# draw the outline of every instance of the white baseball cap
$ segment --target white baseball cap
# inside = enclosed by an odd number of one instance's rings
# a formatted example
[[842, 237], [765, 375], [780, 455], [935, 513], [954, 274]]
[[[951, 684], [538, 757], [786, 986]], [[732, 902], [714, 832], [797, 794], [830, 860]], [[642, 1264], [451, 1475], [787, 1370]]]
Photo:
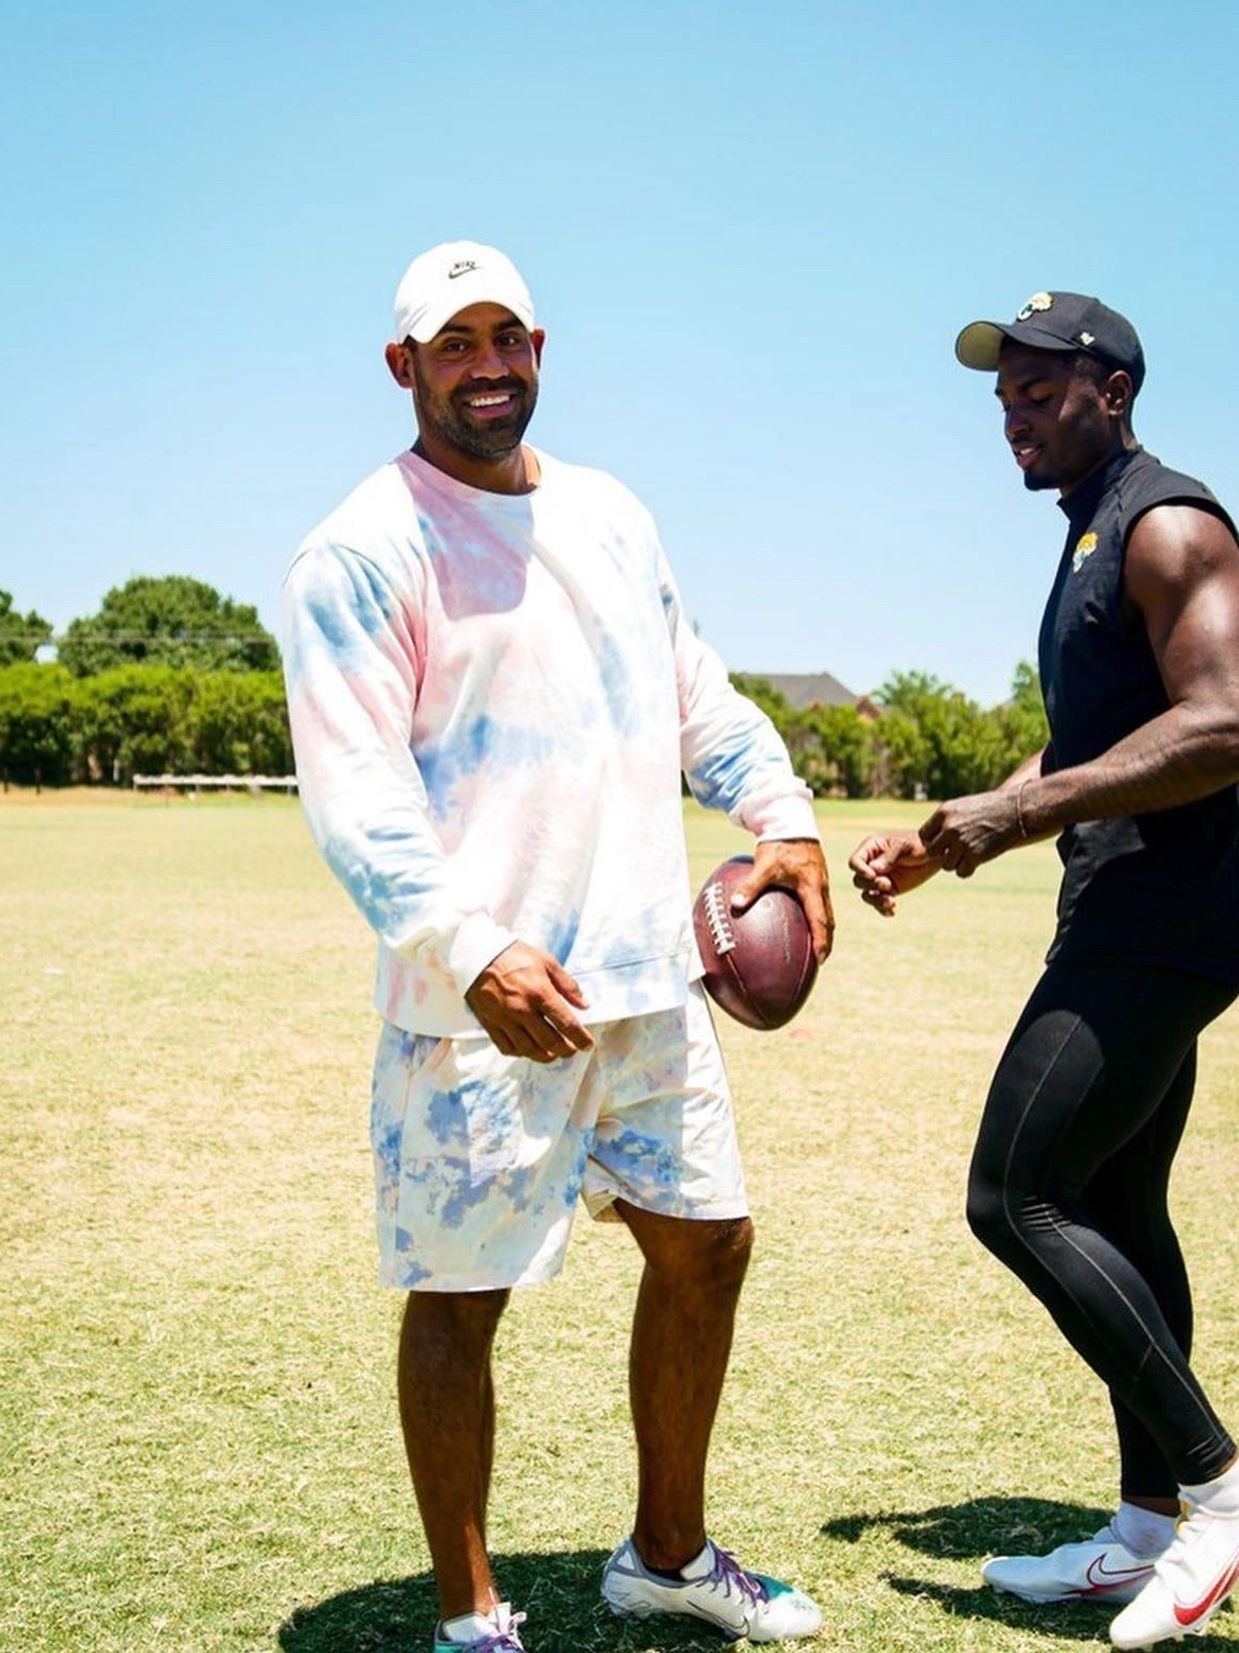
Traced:
[[394, 339], [399, 343], [410, 337], [419, 343], [428, 343], [455, 314], [471, 305], [486, 301], [507, 307], [530, 331], [534, 325], [533, 300], [518, 270], [503, 253], [492, 247], [467, 240], [437, 245], [414, 259], [401, 278], [395, 297]]

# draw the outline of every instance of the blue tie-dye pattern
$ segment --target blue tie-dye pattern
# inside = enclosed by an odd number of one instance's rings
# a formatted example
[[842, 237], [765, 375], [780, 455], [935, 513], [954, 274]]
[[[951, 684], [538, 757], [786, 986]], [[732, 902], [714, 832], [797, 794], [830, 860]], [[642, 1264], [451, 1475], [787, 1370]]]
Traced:
[[534, 1166], [516, 1168], [506, 1177], [506, 1191], [509, 1202], [514, 1212], [525, 1212], [529, 1208], [532, 1193], [535, 1186], [538, 1168]]
[[306, 600], [307, 614], [337, 663], [344, 664], [355, 646], [355, 617], [349, 610], [342, 610], [323, 592], [311, 591]]
[[416, 754], [417, 765], [428, 795], [437, 812], [441, 814], [450, 809], [455, 788], [464, 780], [474, 775], [485, 765], [497, 770], [522, 767], [535, 768], [547, 762], [562, 746], [561, 738], [556, 732], [530, 726], [504, 725], [483, 713], [444, 744], [420, 748]]
[[561, 1197], [562, 1205], [567, 1209], [571, 1209], [578, 1199], [588, 1160], [594, 1144], [596, 1132], [591, 1129], [581, 1134], [571, 1171], [562, 1188]]
[[[634, 910], [626, 918], [622, 933], [612, 936], [596, 962], [603, 969], [624, 968], [650, 959], [657, 952], [659, 939], [667, 933], [669, 914], [664, 906], [657, 909]], [[686, 929], [689, 921], [690, 901], [688, 889], [684, 888], [678, 904], [682, 922]]]
[[[327, 839], [322, 846], [324, 857], [373, 928], [382, 934], [397, 930], [405, 914], [415, 908], [428, 887], [421, 886], [412, 878], [407, 864], [392, 868], [384, 867], [371, 857], [365, 857], [361, 846], [348, 839], [336, 837]], [[387, 835], [380, 828], [372, 834], [372, 840], [379, 840]], [[400, 834], [391, 834], [397, 841]]]
[[609, 713], [616, 730], [623, 736], [631, 738], [639, 731], [641, 721], [631, 679], [622, 651], [611, 633], [598, 628], [596, 644], [601, 681]]
[[470, 1152], [473, 1180], [481, 1181], [511, 1166], [519, 1142], [521, 1122], [519, 1102], [507, 1087], [492, 1092], [479, 1085], [469, 1086], [466, 1109], [470, 1116]]
[[[330, 586], [312, 590], [306, 600], [306, 612], [337, 666], [341, 668], [365, 669], [371, 658], [369, 640], [388, 633], [396, 606], [394, 595], [375, 567], [362, 557], [348, 557], [346, 552], [339, 557], [341, 571], [350, 585], [347, 597]], [[303, 657], [299, 657], [299, 668], [304, 670]]]
[[681, 1164], [679, 1154], [663, 1139], [644, 1135], [631, 1129], [626, 1129], [611, 1140], [613, 1151], [642, 1169], [643, 1174], [650, 1176], [659, 1189], [678, 1189], [681, 1173]]
[[360, 595], [363, 585], [370, 604], [358, 600], [355, 611], [362, 625], [371, 636], [379, 636], [387, 630], [398, 607], [395, 595], [377, 567], [364, 557], [357, 556], [351, 568], [354, 586]]
[[[465, 971], [487, 945], [513, 935], [538, 943], [552, 914], [574, 909], [571, 920], [555, 920], [552, 946], [574, 969], [596, 972], [590, 990], [592, 1020], [642, 1013], [680, 1003], [692, 961], [691, 936], [675, 911], [687, 890], [676, 756], [693, 770], [693, 791], [757, 832], [812, 833], [811, 815], [772, 728], [730, 690], [725, 671], [686, 624], [648, 512], [612, 479], [543, 457], [543, 486], [518, 504], [452, 489], [408, 459], [382, 469], [306, 540], [285, 586], [284, 618], [291, 718], [306, 814], [337, 875], [382, 939], [376, 1001], [386, 1020], [452, 1038], [476, 1029], [464, 1000]], [[664, 918], [649, 936], [629, 912], [633, 890]], [[612, 976], [598, 958], [619, 935]]]
[[[578, 1062], [536, 1072], [474, 1042], [438, 1041], [434, 1067], [420, 1076], [387, 1059], [398, 1043], [386, 1032], [376, 1067], [376, 1115], [404, 1120], [403, 1163], [394, 1174], [384, 1155], [376, 1154], [376, 1190], [385, 1282], [405, 1289], [424, 1282], [439, 1290], [487, 1289], [546, 1278], [558, 1270], [579, 1195], [600, 1215], [613, 1197], [674, 1217], [730, 1217], [743, 1213], [743, 1191], [724, 1073], [703, 997], [698, 989], [685, 1008], [599, 1026], [595, 1051]], [[468, 1116], [469, 1154], [443, 1150], [428, 1122], [439, 1097], [460, 1096]], [[511, 1163], [480, 1177], [472, 1146], [487, 1133], [486, 1117], [512, 1111]]]
[[445, 1145], [454, 1140], [463, 1141], [466, 1134], [466, 1115], [463, 1090], [454, 1089], [447, 1091], [437, 1091], [432, 1095], [427, 1108], [427, 1122], [437, 1141]]
[[415, 1248], [415, 1238], [407, 1229], [397, 1226], [394, 1232], [394, 1247], [397, 1253], [406, 1259], [402, 1267], [405, 1289], [413, 1289], [420, 1283], [432, 1278], [432, 1270], [409, 1258], [408, 1254]]
[[456, 1229], [461, 1227], [470, 1209], [485, 1203], [494, 1193], [496, 1179], [492, 1177], [476, 1182], [471, 1181], [469, 1165], [452, 1162], [443, 1166], [445, 1180], [449, 1180], [456, 1185], [443, 1201], [439, 1211], [439, 1220], [445, 1228]]
[[688, 772], [687, 779], [694, 797], [706, 807], [722, 809], [731, 815], [740, 808], [746, 795], [753, 791], [762, 769], [760, 754], [755, 753], [752, 732], [748, 731], [741, 741], [718, 750]]
[[461, 732], [442, 744], [421, 747], [416, 754], [417, 765], [432, 804], [441, 804], [447, 801], [459, 780], [477, 772], [495, 745], [493, 720], [484, 713], [475, 719]]
[[400, 1168], [402, 1135], [402, 1124], [396, 1123], [376, 1128], [373, 1134], [374, 1152], [390, 1176], [398, 1177]]
[[571, 952], [579, 930], [580, 920], [580, 911], [574, 908], [570, 913], [553, 921], [544, 936], [544, 949], [555, 957], [561, 964], [566, 962]]

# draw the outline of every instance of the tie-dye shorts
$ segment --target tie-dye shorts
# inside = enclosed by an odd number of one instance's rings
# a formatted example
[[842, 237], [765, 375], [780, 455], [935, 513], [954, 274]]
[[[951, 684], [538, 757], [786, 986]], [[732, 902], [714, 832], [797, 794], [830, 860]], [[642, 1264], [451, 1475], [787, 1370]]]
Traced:
[[548, 1281], [561, 1268], [578, 1195], [594, 1217], [607, 1217], [617, 1197], [648, 1211], [689, 1219], [733, 1219], [748, 1212], [725, 1065], [704, 995], [695, 984], [684, 1007], [592, 1026], [595, 1048], [547, 1065], [503, 1056], [487, 1038], [437, 1039], [383, 1024], [374, 1070], [372, 1121], [381, 1283], [401, 1289], [449, 1292], [493, 1289]]

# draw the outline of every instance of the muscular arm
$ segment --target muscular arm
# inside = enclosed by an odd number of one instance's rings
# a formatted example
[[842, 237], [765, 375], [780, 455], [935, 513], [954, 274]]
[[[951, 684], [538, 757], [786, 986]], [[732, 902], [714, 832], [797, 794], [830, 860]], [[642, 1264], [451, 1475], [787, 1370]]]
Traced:
[[1032, 782], [1023, 793], [1024, 818], [1039, 830], [1055, 830], [1071, 822], [1157, 811], [1190, 803], [1239, 780], [1239, 548], [1222, 520], [1193, 507], [1169, 505], [1154, 508], [1138, 521], [1128, 542], [1125, 587], [1127, 601], [1142, 619], [1171, 704], [1169, 709], [1090, 762]]
[[1162, 810], [1190, 803], [1239, 780], [1239, 547], [1223, 521], [1196, 507], [1168, 505], [1156, 507], [1139, 520], [1129, 539], [1125, 575], [1125, 598], [1145, 628], [1171, 705], [1167, 710], [1088, 763], [1025, 778], [1014, 798], [1007, 786], [994, 793], [954, 800], [940, 807], [921, 830], [927, 850], [944, 867], [965, 876], [1026, 837], [1044, 837], [1072, 823]]

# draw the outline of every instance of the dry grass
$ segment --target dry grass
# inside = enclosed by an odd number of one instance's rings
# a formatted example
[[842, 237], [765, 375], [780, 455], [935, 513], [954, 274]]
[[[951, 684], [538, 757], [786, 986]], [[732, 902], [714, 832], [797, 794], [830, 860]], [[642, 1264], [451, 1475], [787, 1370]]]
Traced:
[[[3, 1427], [5, 1539], [0, 1647], [98, 1653], [390, 1653], [426, 1645], [433, 1600], [401, 1457], [393, 1403], [394, 1299], [373, 1285], [367, 1114], [370, 939], [313, 854], [295, 808], [280, 799], [172, 802], [11, 797], [0, 805], [0, 898], [3, 902], [0, 1146], [6, 1168]], [[970, 1241], [962, 1219], [962, 1185], [974, 1120], [1004, 1034], [1036, 972], [1050, 919], [1055, 870], [1049, 848], [1028, 849], [963, 886], [930, 885], [890, 924], [852, 904], [842, 868], [855, 839], [898, 807], [832, 805], [823, 810], [842, 914], [837, 953], [802, 1019], [777, 1036], [726, 1028], [760, 1239], [713, 1460], [713, 1524], [719, 1538], [815, 1591], [828, 1614], [822, 1646], [1019, 1650], [1104, 1639], [1105, 1616], [1079, 1609], [1032, 1610], [977, 1589], [977, 1561], [991, 1547], [1056, 1540], [1079, 1531], [1112, 1494], [1114, 1464], [1105, 1399], [1020, 1289]], [[718, 1647], [692, 1631], [618, 1627], [596, 1607], [596, 1564], [627, 1525], [633, 1480], [625, 1401], [625, 1332], [637, 1264], [622, 1232], [580, 1222], [564, 1278], [518, 1299], [500, 1336], [501, 1432], [492, 1535], [505, 1587], [530, 1613], [530, 1653]], [[1178, 1170], [1179, 1218], [1197, 1284], [1201, 1371], [1233, 1417], [1239, 1411], [1234, 1166], [1239, 1022], [1232, 1014], [1207, 1035], [1198, 1103]], [[725, 821], [687, 816], [696, 875], [742, 845]]]

